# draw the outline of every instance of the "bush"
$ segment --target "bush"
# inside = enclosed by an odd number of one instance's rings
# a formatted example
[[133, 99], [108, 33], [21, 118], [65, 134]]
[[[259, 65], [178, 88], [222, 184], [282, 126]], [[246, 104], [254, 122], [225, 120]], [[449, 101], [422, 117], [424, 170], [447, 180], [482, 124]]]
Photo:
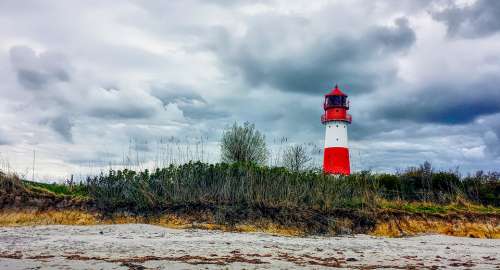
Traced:
[[305, 169], [307, 164], [311, 159], [311, 157], [307, 154], [307, 150], [305, 146], [303, 145], [294, 145], [286, 148], [283, 155], [283, 166], [292, 171], [296, 172]]
[[380, 189], [379, 191], [382, 196], [389, 199], [400, 199], [401, 197], [402, 185], [400, 178], [398, 176], [389, 174], [380, 174], [377, 178], [378, 184], [379, 182]]
[[138, 173], [129, 170], [119, 171], [110, 171], [108, 175], [102, 175], [88, 179], [89, 192], [100, 209], [108, 211], [118, 211], [125, 210], [143, 213], [155, 211], [176, 205], [223, 205], [277, 208], [296, 208], [325, 210], [348, 207], [353, 208], [362, 208], [374, 205], [375, 194], [373, 192], [375, 188], [369, 174], [356, 174], [346, 177], [337, 177], [309, 171], [299, 172], [293, 172], [283, 168], [277, 168], [263, 167], [248, 163], [232, 163], [209, 164], [197, 162], [176, 166], [172, 165], [167, 168], [155, 170], [152, 174], [148, 172]]
[[266, 147], [265, 136], [255, 129], [255, 125], [248, 122], [245, 122], [243, 126], [240, 126], [236, 123], [230, 128], [223, 133], [221, 143], [221, 160], [226, 163], [243, 162], [248, 162], [263, 165], [266, 163], [268, 155], [268, 151]]
[[349, 176], [333, 176], [310, 170], [302, 171], [292, 171], [285, 168], [260, 166], [250, 163], [229, 163], [209, 164], [199, 162], [177, 165], [153, 171], [136, 172], [128, 170], [114, 171], [87, 179], [87, 190], [99, 209], [111, 212], [116, 211], [131, 211], [139, 213], [149, 213], [175, 206], [191, 206], [202, 205], [243, 209], [255, 207], [328, 211], [340, 208], [360, 209], [377, 207], [377, 198], [440, 203], [451, 203], [463, 198], [480, 203], [498, 206], [500, 201], [500, 183], [498, 174], [469, 176], [462, 181], [456, 173], [446, 172], [433, 172], [421, 167], [409, 169], [403, 173], [394, 175], [388, 174], [372, 174], [368, 172], [355, 173]]
[[462, 183], [464, 192], [470, 199], [481, 203], [485, 205], [500, 206], [500, 172], [494, 172], [484, 173], [483, 171], [479, 171], [473, 176], [470, 175], [465, 178]]

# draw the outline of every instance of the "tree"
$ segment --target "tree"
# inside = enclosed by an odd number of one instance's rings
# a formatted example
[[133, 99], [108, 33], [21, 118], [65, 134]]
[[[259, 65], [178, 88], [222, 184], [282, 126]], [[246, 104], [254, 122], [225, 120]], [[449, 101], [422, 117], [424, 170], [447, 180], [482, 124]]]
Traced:
[[311, 159], [312, 158], [308, 155], [306, 147], [303, 145], [292, 145], [294, 146], [290, 146], [284, 151], [283, 160], [283, 166], [293, 171], [299, 171], [305, 169], [306, 165]]
[[255, 129], [255, 125], [248, 122], [245, 122], [242, 127], [235, 123], [228, 129], [223, 132], [221, 143], [221, 158], [222, 162], [232, 163], [237, 162], [250, 162], [262, 165], [266, 163], [268, 155], [268, 151], [266, 147], [265, 136]]

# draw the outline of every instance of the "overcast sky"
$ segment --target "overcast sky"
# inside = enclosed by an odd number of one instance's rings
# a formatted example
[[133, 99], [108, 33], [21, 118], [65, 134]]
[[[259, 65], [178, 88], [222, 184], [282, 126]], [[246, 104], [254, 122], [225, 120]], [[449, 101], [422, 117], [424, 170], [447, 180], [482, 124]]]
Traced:
[[500, 169], [500, 12], [500, 1], [490, 0], [466, 1], [425, 0], [405, 1], [235, 1], [231, 0], [133, 1], [33, 1], [1, 0], [0, 6], [0, 167], [31, 177], [34, 149], [36, 178], [44, 180], [97, 171], [110, 165], [117, 166], [133, 160], [151, 164], [160, 160], [167, 163], [175, 154], [186, 153], [175, 160], [198, 158], [214, 162], [218, 160], [218, 143], [223, 129], [235, 122], [251, 121], [266, 135], [268, 143], [276, 152], [280, 145], [306, 143], [322, 148], [324, 129], [320, 122], [324, 94], [337, 84], [350, 96], [353, 122], [349, 129], [353, 170], [393, 171], [428, 160], [441, 170], [458, 168], [463, 172]]

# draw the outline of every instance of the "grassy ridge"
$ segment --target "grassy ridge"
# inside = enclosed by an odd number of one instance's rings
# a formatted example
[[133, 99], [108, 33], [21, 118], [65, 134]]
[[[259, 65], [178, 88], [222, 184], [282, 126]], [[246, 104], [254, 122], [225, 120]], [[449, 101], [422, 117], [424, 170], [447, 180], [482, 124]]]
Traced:
[[271, 168], [239, 163], [229, 164], [207, 164], [196, 162], [157, 170], [151, 173], [147, 171], [138, 173], [129, 170], [119, 171], [112, 171], [107, 175], [102, 175], [88, 179], [88, 187], [89, 195], [94, 198], [99, 208], [108, 211], [123, 209], [139, 212], [153, 211], [170, 205], [193, 204], [201, 204], [280, 208], [304, 208], [320, 210], [326, 210], [340, 208], [360, 208], [373, 206], [375, 186], [369, 180], [368, 174], [358, 174], [347, 177], [335, 177], [311, 171], [305, 172], [292, 172], [282, 168]]
[[171, 166], [151, 172], [113, 171], [90, 178], [84, 184], [44, 184], [22, 181], [14, 176], [0, 175], [0, 211], [0, 217], [5, 225], [68, 224], [90, 224], [132, 222], [142, 222], [170, 227], [197, 228], [208, 228], [249, 231], [256, 230], [296, 235], [313, 234], [373, 233], [379, 235], [399, 236], [430, 232], [461, 236], [500, 238], [498, 200], [492, 199], [491, 207], [482, 201], [498, 197], [498, 180], [493, 173], [460, 179], [456, 174], [412, 169], [397, 175], [358, 173], [348, 176], [329, 176], [316, 171], [293, 172], [283, 168], [257, 166], [250, 164], [217, 164], [189, 163], [179, 166]]
[[[355, 173], [349, 176], [333, 176], [314, 171], [293, 172], [284, 168], [259, 166], [241, 163], [227, 164], [208, 164], [197, 162], [159, 169], [152, 172], [114, 171], [87, 179], [88, 195], [95, 200], [99, 208], [106, 211], [128, 210], [138, 213], [152, 212], [171, 205], [207, 204], [212, 205], [229, 205], [233, 206], [306, 209], [325, 211], [342, 208], [355, 209], [368, 209], [404, 207], [409, 211], [438, 212], [448, 210], [443, 205], [455, 204], [457, 209], [471, 203], [484, 206], [475, 208], [488, 211], [488, 205], [499, 207], [500, 199], [500, 179], [498, 174], [480, 174], [463, 178], [452, 172], [434, 172], [423, 166], [419, 168], [410, 168], [406, 172], [394, 175], [384, 174], [372, 174], [368, 172]], [[417, 208], [405, 202], [412, 202], [422, 205]], [[384, 202], [401, 202], [389, 204]]]
[[53, 184], [45, 183], [35, 182], [24, 180], [22, 180], [22, 184], [26, 187], [31, 190], [37, 190], [41, 192], [48, 192], [52, 193], [56, 195], [63, 195], [79, 197], [88, 197], [88, 190], [86, 184], [82, 183], [69, 185], [70, 184], [63, 184], [51, 183]]
[[259, 166], [246, 163], [220, 164], [209, 164], [197, 162], [176, 166], [171, 166], [153, 171], [136, 172], [131, 170], [115, 171], [88, 178], [85, 183], [75, 184], [50, 184], [19, 180], [11, 182], [4, 179], [0, 184], [0, 192], [8, 190], [6, 186], [21, 185], [34, 192], [47, 192], [55, 195], [88, 198], [93, 201], [99, 210], [107, 212], [130, 211], [138, 214], [151, 213], [176, 205], [207, 205], [230, 206], [235, 208], [256, 207], [299, 209], [326, 211], [334, 209], [401, 209], [409, 212], [440, 213], [448, 211], [473, 210], [477, 212], [492, 212], [500, 206], [500, 175], [496, 173], [481, 173], [461, 178], [454, 172], [434, 172], [426, 165], [408, 169], [404, 172], [396, 174], [372, 174], [368, 172], [355, 173], [349, 176], [329, 176], [317, 171], [291, 171], [284, 168]]

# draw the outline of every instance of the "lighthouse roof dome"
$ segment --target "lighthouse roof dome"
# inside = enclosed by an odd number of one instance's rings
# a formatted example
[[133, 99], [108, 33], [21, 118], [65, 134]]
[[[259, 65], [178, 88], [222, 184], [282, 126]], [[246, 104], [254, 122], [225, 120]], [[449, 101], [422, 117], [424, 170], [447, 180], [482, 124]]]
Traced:
[[337, 84], [332, 90], [331, 92], [325, 95], [326, 96], [346, 96], [347, 98], [347, 95], [341, 91], [341, 90], [338, 86]]

